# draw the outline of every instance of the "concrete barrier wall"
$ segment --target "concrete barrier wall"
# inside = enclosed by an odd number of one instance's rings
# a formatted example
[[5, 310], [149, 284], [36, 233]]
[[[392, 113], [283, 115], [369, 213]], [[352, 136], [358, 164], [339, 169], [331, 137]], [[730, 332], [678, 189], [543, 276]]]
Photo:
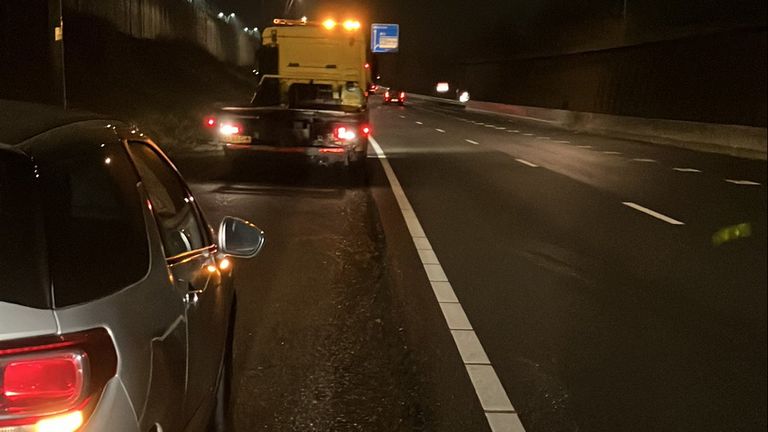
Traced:
[[468, 110], [508, 115], [524, 120], [545, 123], [552, 126], [576, 131], [599, 134], [665, 145], [670, 145], [691, 150], [717, 153], [748, 158], [765, 160], [768, 152], [767, 128], [659, 119], [642, 118], [514, 105], [475, 101], [470, 101], [467, 106]]
[[465, 63], [462, 84], [479, 100], [527, 106], [624, 116], [765, 127], [768, 115], [766, 100], [767, 84], [766, 27], [736, 29], [714, 33], [638, 45], [543, 57], [497, 59]]
[[110, 23], [120, 32], [136, 38], [151, 39], [185, 40], [200, 46], [220, 60], [241, 66], [254, 65], [259, 44], [258, 38], [243, 32], [234, 18], [227, 22], [216, 17], [217, 12], [202, 0], [63, 0], [65, 12], [65, 27], [67, 14], [75, 14], [95, 17]]
[[768, 136], [766, 128], [658, 119], [632, 117], [515, 105], [478, 101], [471, 101], [465, 105], [453, 100], [410, 93], [411, 98], [472, 111], [510, 116], [520, 120], [575, 131], [590, 133], [678, 147], [698, 151], [709, 152], [754, 159], [766, 160], [768, 152]]

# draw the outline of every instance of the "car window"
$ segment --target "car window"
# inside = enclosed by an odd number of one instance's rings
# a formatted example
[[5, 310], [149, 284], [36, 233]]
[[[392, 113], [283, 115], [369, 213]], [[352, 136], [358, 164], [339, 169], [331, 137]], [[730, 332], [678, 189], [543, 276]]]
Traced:
[[137, 186], [138, 179], [123, 146], [113, 133], [103, 130], [93, 131], [74, 127], [67, 130], [53, 132], [36, 139], [44, 142], [32, 147], [40, 186], [40, 200], [43, 207], [49, 264], [53, 287], [54, 307], [61, 307], [93, 300], [111, 294], [140, 280], [146, 275], [149, 265], [149, 249], [142, 205]]
[[167, 162], [162, 158], [148, 145], [138, 142], [131, 142], [130, 149], [144, 186], [149, 196], [159, 227], [164, 246], [166, 257], [172, 257], [207, 246], [205, 232], [192, 198], [182, 180]]
[[24, 155], [4, 148], [0, 144], [0, 245], [0, 273], [2, 280], [0, 284], [0, 302], [13, 303], [31, 307], [44, 308], [50, 307], [50, 283], [45, 262], [46, 253], [42, 227], [42, 219], [37, 198], [37, 192], [32, 161]]

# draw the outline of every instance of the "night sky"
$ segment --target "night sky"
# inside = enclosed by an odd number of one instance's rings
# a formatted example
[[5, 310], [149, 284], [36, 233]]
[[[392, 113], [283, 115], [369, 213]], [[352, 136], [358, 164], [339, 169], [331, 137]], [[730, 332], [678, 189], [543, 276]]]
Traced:
[[[342, 19], [348, 16], [361, 17], [364, 21], [399, 23], [401, 28], [401, 53], [381, 58], [382, 62], [398, 74], [413, 73], [415, 68], [424, 73], [434, 74], [449, 70], [457, 63], [484, 61], [505, 58], [546, 56], [599, 49], [681, 37], [736, 27], [766, 26], [766, 2], [762, 0], [593, 0], [587, 1], [557, 0], [295, 0], [291, 19], [306, 15], [313, 20], [332, 15]], [[208, 0], [227, 12], [235, 12], [244, 26], [266, 26], [273, 17], [284, 16], [283, 11], [287, 0]]]

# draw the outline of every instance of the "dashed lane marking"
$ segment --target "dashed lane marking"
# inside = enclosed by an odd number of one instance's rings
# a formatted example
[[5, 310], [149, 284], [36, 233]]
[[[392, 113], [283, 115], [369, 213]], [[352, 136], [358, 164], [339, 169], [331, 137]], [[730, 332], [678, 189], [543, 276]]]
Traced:
[[725, 179], [726, 182], [738, 185], [761, 186], [761, 183], [756, 182], [748, 180]]
[[602, 151], [601, 153], [608, 155], [621, 155], [622, 153], [623, 152], [613, 151]]
[[538, 168], [539, 166], [526, 160], [518, 158], [515, 159], [515, 160], [520, 163], [527, 166], [534, 168]]
[[442, 129], [436, 128], [435, 130], [438, 132], [443, 133], [447, 132], [446, 131]]
[[370, 144], [375, 150], [388, 179], [422, 263], [424, 269], [467, 372], [492, 432], [526, 432], [495, 370], [456, 295], [414, 212], [412, 207], [383, 150], [373, 137], [369, 137]]
[[645, 158], [636, 158], [631, 160], [644, 163], [657, 163], [657, 161], [653, 159]]
[[633, 202], [622, 202], [622, 204], [663, 221], [673, 225], [685, 225], [685, 223], [645, 207], [640, 205]]
[[590, 145], [580, 145], [575, 147], [577, 147], [578, 148], [587, 149], [591, 149], [594, 148]]
[[523, 133], [524, 136], [534, 136], [534, 134], [530, 133]]
[[419, 121], [414, 122], [419, 125], [423, 125], [423, 122]]
[[555, 140], [554, 142], [560, 143], [564, 143], [569, 144], [571, 143], [571, 141], [565, 140]]
[[481, 144], [479, 142], [469, 139], [465, 139], [465, 141], [471, 144], [477, 145]]
[[402, 119], [405, 119], [407, 117], [403, 115], [398, 116]]
[[701, 173], [702, 171], [698, 169], [692, 168], [684, 168], [677, 167], [673, 168], [674, 171], [690, 173]]

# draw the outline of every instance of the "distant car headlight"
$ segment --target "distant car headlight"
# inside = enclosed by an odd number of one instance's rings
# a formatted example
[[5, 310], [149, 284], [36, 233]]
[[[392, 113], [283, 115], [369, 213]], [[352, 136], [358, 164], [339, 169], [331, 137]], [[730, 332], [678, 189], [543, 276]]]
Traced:
[[458, 100], [462, 103], [466, 103], [470, 100], [470, 96], [469, 92], [465, 91], [463, 91], [459, 96]]

